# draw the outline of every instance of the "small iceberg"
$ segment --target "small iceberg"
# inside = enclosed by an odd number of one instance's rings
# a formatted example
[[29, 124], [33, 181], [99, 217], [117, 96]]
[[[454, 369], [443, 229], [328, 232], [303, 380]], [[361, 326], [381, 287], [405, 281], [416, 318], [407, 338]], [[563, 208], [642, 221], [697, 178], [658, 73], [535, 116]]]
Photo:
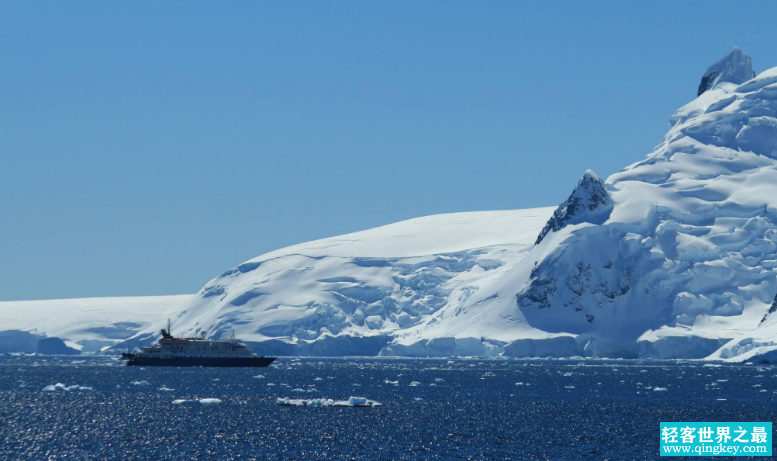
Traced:
[[206, 399], [192, 400], [188, 400], [184, 399], [174, 400], [172, 403], [176, 405], [191, 403], [199, 403], [204, 405], [217, 404], [223, 403], [220, 399], [214, 398], [204, 398]]
[[160, 391], [168, 392], [170, 391], [174, 391], [174, 389], [168, 388], [165, 386], [163, 386], [157, 389]]
[[381, 406], [381, 403], [360, 397], [351, 397], [347, 400], [343, 401], [337, 401], [325, 398], [308, 400], [302, 399], [279, 398], [275, 401], [277, 406], [292, 407], [376, 407]]
[[319, 392], [317, 389], [313, 388], [306, 389], [300, 388], [296, 388], [298, 389], [292, 389], [291, 392], [304, 393], [310, 393]]
[[658, 392], [667, 391], [667, 388], [663, 387], [657, 387], [653, 388], [653, 390], [654, 392]]
[[483, 375], [486, 377], [495, 377], [496, 375], [494, 373], [490, 372], [487, 372]]
[[133, 381], [129, 384], [134, 385], [149, 385], [149, 382], [145, 380], [141, 380], [143, 381]]
[[416, 387], [420, 385], [421, 385], [421, 383], [417, 381], [413, 381], [408, 385], [411, 387]]
[[77, 385], [67, 386], [62, 383], [56, 383], [58, 384], [46, 386], [42, 391], [91, 391], [94, 389], [91, 387]]

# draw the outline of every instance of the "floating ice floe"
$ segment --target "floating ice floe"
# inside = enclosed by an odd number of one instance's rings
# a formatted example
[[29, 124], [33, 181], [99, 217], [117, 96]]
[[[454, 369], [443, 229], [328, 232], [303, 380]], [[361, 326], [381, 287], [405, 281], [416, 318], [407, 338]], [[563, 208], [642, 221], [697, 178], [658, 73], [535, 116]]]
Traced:
[[264, 379], [264, 376], [262, 375], [256, 375], [258, 376], [254, 376], [253, 378], [260, 379]]
[[522, 382], [516, 382], [515, 385], [517, 386], [521, 386], [525, 384]]
[[141, 380], [143, 381], [133, 381], [129, 384], [134, 385], [149, 385], [149, 382], [145, 380]]
[[325, 398], [308, 400], [302, 399], [279, 398], [275, 401], [277, 406], [300, 407], [374, 407], [381, 406], [381, 403], [360, 397], [351, 397], [347, 400], [343, 401], [337, 401]]
[[445, 379], [439, 378], [435, 378], [435, 382], [443, 382], [444, 380]]
[[91, 387], [77, 385], [67, 386], [61, 383], [56, 383], [58, 384], [46, 386], [42, 391], [91, 391], [94, 389]]
[[292, 389], [291, 392], [304, 393], [308, 393], [319, 392], [318, 390], [314, 388], [306, 389], [300, 388], [296, 388], [298, 389]]
[[575, 386], [565, 386], [565, 389], [575, 389]]
[[417, 381], [413, 381], [408, 385], [411, 387], [416, 387], [420, 385], [421, 385], [421, 383]]
[[490, 372], [486, 372], [484, 375], [484, 376], [489, 377], [495, 377], [496, 375], [494, 373]]
[[219, 399], [215, 398], [207, 398], [203, 399], [188, 400], [184, 399], [174, 400], [172, 403], [175, 405], [191, 403], [199, 403], [204, 405], [215, 404], [219, 404], [223, 402]]
[[395, 385], [396, 386], [400, 384], [398, 383], [400, 382], [396, 381], [385, 380], [384, 383], [389, 384]]
[[168, 391], [174, 391], [174, 389], [168, 388], [165, 386], [163, 386], [158, 389], [160, 391], [170, 392]]
[[656, 387], [652, 389], [656, 392], [667, 391], [667, 388], [661, 387]]

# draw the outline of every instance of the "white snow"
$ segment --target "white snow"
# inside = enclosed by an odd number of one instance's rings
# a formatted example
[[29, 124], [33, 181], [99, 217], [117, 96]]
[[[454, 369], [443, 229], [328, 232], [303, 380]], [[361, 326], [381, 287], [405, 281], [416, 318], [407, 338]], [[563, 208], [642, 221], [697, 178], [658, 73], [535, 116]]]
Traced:
[[[0, 352], [37, 352], [37, 339], [31, 342], [28, 335], [19, 335], [15, 338], [8, 334], [14, 331], [22, 332], [41, 337], [54, 337], [63, 339], [69, 347], [85, 352], [95, 352], [121, 343], [128, 338], [137, 338], [140, 331], [145, 330], [156, 331], [164, 326], [168, 318], [173, 317], [180, 311], [180, 307], [192, 298], [192, 294], [176, 296], [99, 298], [68, 299], [35, 301], [16, 301], [0, 302]], [[141, 342], [130, 342], [134, 347]]]

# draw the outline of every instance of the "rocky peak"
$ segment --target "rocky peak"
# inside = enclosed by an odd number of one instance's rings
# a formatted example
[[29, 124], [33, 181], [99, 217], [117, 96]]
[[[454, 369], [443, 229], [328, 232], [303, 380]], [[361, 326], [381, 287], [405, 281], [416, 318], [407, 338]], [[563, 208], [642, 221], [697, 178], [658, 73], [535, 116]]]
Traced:
[[734, 47], [729, 53], [708, 68], [703, 75], [698, 89], [697, 96], [713, 88], [720, 83], [727, 82], [737, 84], [743, 83], [755, 77], [755, 73], [752, 68], [751, 59], [749, 55], [737, 47]]
[[585, 222], [600, 224], [606, 220], [613, 208], [613, 202], [606, 189], [604, 182], [592, 170], [587, 170], [576, 186], [569, 198], [558, 207], [537, 238], [535, 244], [539, 244], [548, 233], [557, 231], [569, 224], [574, 224]]

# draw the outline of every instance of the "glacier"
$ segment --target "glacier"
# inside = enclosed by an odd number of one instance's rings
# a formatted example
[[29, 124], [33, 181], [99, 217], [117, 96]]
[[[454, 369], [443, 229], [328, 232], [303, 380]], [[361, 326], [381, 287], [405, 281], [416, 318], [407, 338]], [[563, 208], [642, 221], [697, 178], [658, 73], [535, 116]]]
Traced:
[[697, 98], [673, 113], [668, 133], [650, 155], [604, 180], [587, 170], [562, 205], [537, 209], [457, 213], [424, 217], [277, 250], [239, 264], [207, 283], [197, 294], [172, 297], [103, 299], [98, 315], [83, 307], [93, 300], [77, 300], [0, 303], [0, 351], [36, 352], [41, 340], [62, 340], [49, 347], [86, 352], [111, 352], [152, 342], [169, 316], [176, 335], [238, 336], [259, 353], [284, 355], [485, 356], [522, 357], [672, 358], [765, 362], [777, 362], [777, 101], [777, 67], [755, 75], [748, 54], [736, 47], [703, 74]]

